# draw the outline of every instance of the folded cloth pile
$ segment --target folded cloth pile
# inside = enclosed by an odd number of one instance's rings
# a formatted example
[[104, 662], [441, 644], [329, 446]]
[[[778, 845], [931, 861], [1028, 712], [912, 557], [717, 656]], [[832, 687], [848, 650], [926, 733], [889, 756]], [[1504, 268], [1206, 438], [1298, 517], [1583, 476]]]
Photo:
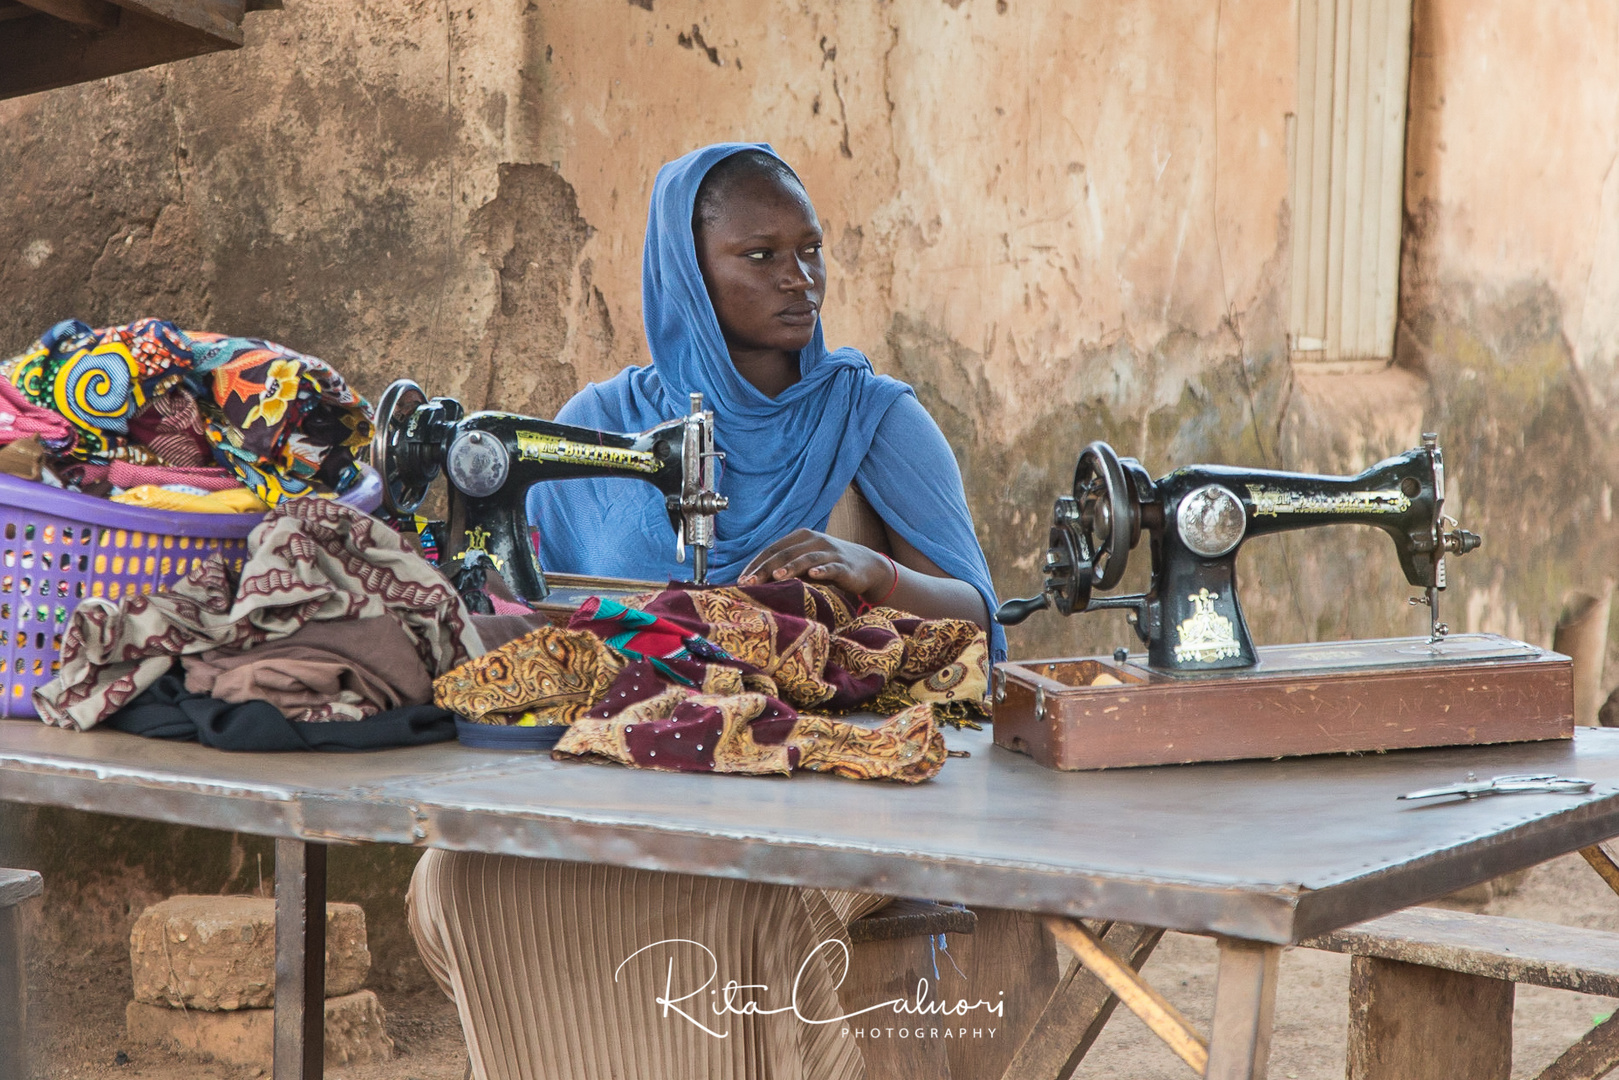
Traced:
[[[371, 408], [328, 364], [269, 341], [182, 330], [170, 322], [150, 318], [99, 330], [73, 319], [54, 325], [25, 353], [0, 365], [0, 444], [30, 436], [38, 438], [53, 457], [62, 459], [59, 477], [65, 485], [103, 495], [102, 485], [123, 488], [151, 485], [202, 499], [227, 488], [246, 489], [256, 498], [250, 510], [309, 493], [328, 494], [346, 492], [360, 476], [354, 455], [372, 436]], [[169, 509], [230, 512], [243, 508], [214, 501], [169, 507], [148, 493], [132, 502]]]
[[[851, 777], [917, 782], [935, 776], [946, 756], [939, 724], [982, 716], [988, 685], [988, 648], [982, 628], [962, 620], [925, 620], [888, 607], [861, 611], [852, 597], [833, 587], [796, 580], [748, 587], [699, 588], [679, 585], [621, 604], [593, 597], [574, 614], [568, 629], [540, 627], [435, 680], [435, 702], [478, 723], [568, 725], [553, 753], [614, 761], [631, 766], [707, 772], [786, 773], [803, 768]], [[896, 714], [875, 728], [801, 710], [844, 712], [863, 707]]]
[[167, 591], [128, 596], [115, 603], [91, 597], [75, 608], [64, 635], [59, 676], [33, 692], [39, 715], [47, 723], [82, 731], [101, 723], [158, 682], [178, 661], [189, 689], [226, 701], [270, 701], [289, 719], [305, 722], [354, 720], [429, 701], [431, 681], [484, 651], [464, 606], [452, 586], [384, 524], [343, 504], [323, 499], [298, 499], [280, 502], [248, 538], [249, 557], [237, 578], [218, 554], [203, 560]]

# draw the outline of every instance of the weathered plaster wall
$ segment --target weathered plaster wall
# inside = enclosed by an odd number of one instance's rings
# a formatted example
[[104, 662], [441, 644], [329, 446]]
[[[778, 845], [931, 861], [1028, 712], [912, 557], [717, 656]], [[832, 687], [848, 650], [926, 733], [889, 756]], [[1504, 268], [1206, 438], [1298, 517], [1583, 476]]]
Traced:
[[1415, 12], [1399, 361], [1429, 378], [1427, 421], [1447, 431], [1463, 497], [1461, 509], [1487, 537], [1486, 560], [1466, 570], [1458, 600], [1467, 627], [1495, 629], [1547, 643], [1566, 590], [1600, 591], [1616, 572], [1612, 504], [1617, 438], [1610, 405], [1619, 386], [1619, 181], [1619, 8], [1601, 2], [1546, 6], [1418, 0]]
[[[1427, 427], [1444, 433], [1462, 518], [1488, 545], [1455, 568], [1451, 623], [1547, 640], [1564, 589], [1597, 584], [1611, 566], [1612, 395], [1619, 342], [1619, 63], [1611, 4], [1515, 5], [1502, 0], [1417, 0], [1399, 366], [1344, 376], [1293, 368], [1284, 349], [1289, 224], [1286, 115], [1294, 108], [1295, 25], [1292, 0], [1068, 4], [1055, 0], [395, 0], [344, 5], [288, 0], [286, 10], [249, 16], [248, 49], [1, 104], [0, 349], [19, 348], [62, 316], [103, 322], [161, 313], [190, 326], [263, 334], [333, 360], [370, 395], [401, 374], [467, 401], [549, 414], [583, 383], [645, 359], [639, 312], [639, 260], [647, 195], [659, 163], [716, 138], [768, 139], [801, 171], [826, 224], [832, 276], [827, 335], [913, 383], [957, 450], [996, 581], [1007, 596], [1035, 589], [1047, 514], [1084, 442], [1103, 437], [1158, 472], [1195, 460], [1347, 471], [1411, 446]], [[1319, 530], [1252, 545], [1244, 557], [1244, 600], [1261, 641], [1409, 633], [1419, 625], [1386, 539], [1369, 531]], [[1012, 635], [1019, 654], [1107, 649], [1131, 639], [1121, 618], [1041, 616]], [[244, 888], [227, 841], [194, 837], [198, 860], [146, 875], [203, 888]], [[59, 835], [36, 814], [5, 831], [12, 853]]]
[[[250, 19], [247, 51], [0, 105], [12, 141], [0, 153], [16, 194], [0, 230], [0, 340], [22, 344], [63, 314], [109, 321], [152, 310], [197, 324], [263, 333], [334, 360], [371, 394], [400, 373], [468, 400], [549, 414], [583, 383], [645, 359], [639, 312], [639, 260], [647, 196], [658, 165], [698, 143], [727, 138], [769, 139], [799, 168], [826, 222], [834, 283], [826, 313], [830, 339], [867, 349], [879, 367], [912, 381], [959, 451], [994, 571], [1010, 593], [1032, 587], [1045, 515], [1082, 442], [1101, 433], [1158, 468], [1195, 457], [1275, 458], [1275, 412], [1288, 384], [1279, 320], [1287, 222], [1286, 120], [1291, 104], [1293, 25], [1290, 2], [1073, 6], [1036, 0], [826, 0], [816, 3], [674, 0], [593, 4], [477, 0], [458, 7], [399, 0], [355, 7], [301, 3]], [[1018, 633], [1023, 648], [1068, 648], [1119, 637], [1123, 626], [1041, 621]]]

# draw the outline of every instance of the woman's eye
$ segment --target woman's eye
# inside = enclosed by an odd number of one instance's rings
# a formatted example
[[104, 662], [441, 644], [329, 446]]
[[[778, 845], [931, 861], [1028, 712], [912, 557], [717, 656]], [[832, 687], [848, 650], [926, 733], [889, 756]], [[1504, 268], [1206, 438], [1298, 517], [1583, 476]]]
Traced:
[[809, 245], [805, 248], [805, 253], [808, 255], [815, 255], [820, 253], [823, 247], [822, 242], [816, 242], [816, 243]]
[[764, 261], [770, 254], [766, 251], [752, 251], [744, 253], [744, 257], [754, 261]]

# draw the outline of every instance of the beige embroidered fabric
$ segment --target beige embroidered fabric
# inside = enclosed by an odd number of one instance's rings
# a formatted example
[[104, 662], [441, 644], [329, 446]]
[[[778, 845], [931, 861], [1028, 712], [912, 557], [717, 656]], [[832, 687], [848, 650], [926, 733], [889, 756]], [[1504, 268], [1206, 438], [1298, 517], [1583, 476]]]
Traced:
[[[890, 896], [774, 885], [546, 860], [431, 850], [418, 863], [408, 896], [409, 922], [425, 965], [457, 1006], [475, 1080], [864, 1080], [866, 1070], [854, 1038], [842, 1038], [843, 1024], [810, 1025], [791, 1015], [706, 1018], [733, 1024], [729, 1038], [713, 1038], [656, 1005], [673, 958], [675, 986], [696, 987], [711, 965], [719, 982], [768, 984], [772, 992], [789, 994], [799, 967], [819, 942], [847, 938], [847, 923], [888, 903]], [[875, 512], [852, 484], [833, 512], [826, 532], [886, 552], [887, 536]], [[835, 986], [841, 973], [812, 963], [801, 989], [805, 1015], [839, 1016]], [[670, 937], [700, 941], [715, 954], [712, 961], [694, 949], [665, 951], [652, 964], [634, 964], [613, 981], [614, 970], [636, 949]]]
[[[474, 1078], [486, 1080], [861, 1080], [867, 1075], [857, 1045], [841, 1023], [805, 1024], [789, 1011], [773, 1016], [714, 1016], [705, 980], [721, 990], [728, 981], [769, 987], [736, 999], [775, 1008], [789, 1004], [796, 978], [802, 1015], [829, 1019], [842, 1014], [834, 986], [840, 981], [842, 952], [815, 946], [836, 939], [847, 945], [846, 923], [888, 902], [886, 897], [565, 862], [429, 850], [416, 867], [408, 899], [410, 925], [427, 968], [457, 1004]], [[683, 1006], [689, 1015], [726, 1038], [718, 1038], [656, 1004], [668, 984], [677, 996], [698, 990]], [[713, 956], [689, 944], [659, 946], [623, 963], [639, 950], [674, 938], [703, 943]]]

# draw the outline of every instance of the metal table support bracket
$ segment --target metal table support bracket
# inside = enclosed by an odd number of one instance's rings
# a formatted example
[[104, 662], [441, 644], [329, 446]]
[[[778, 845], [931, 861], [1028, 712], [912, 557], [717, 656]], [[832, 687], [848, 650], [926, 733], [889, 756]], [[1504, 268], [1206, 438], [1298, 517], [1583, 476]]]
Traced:
[[327, 859], [327, 845], [294, 839], [276, 840], [275, 894], [276, 932], [273, 1080], [323, 1080], [324, 1045]]

